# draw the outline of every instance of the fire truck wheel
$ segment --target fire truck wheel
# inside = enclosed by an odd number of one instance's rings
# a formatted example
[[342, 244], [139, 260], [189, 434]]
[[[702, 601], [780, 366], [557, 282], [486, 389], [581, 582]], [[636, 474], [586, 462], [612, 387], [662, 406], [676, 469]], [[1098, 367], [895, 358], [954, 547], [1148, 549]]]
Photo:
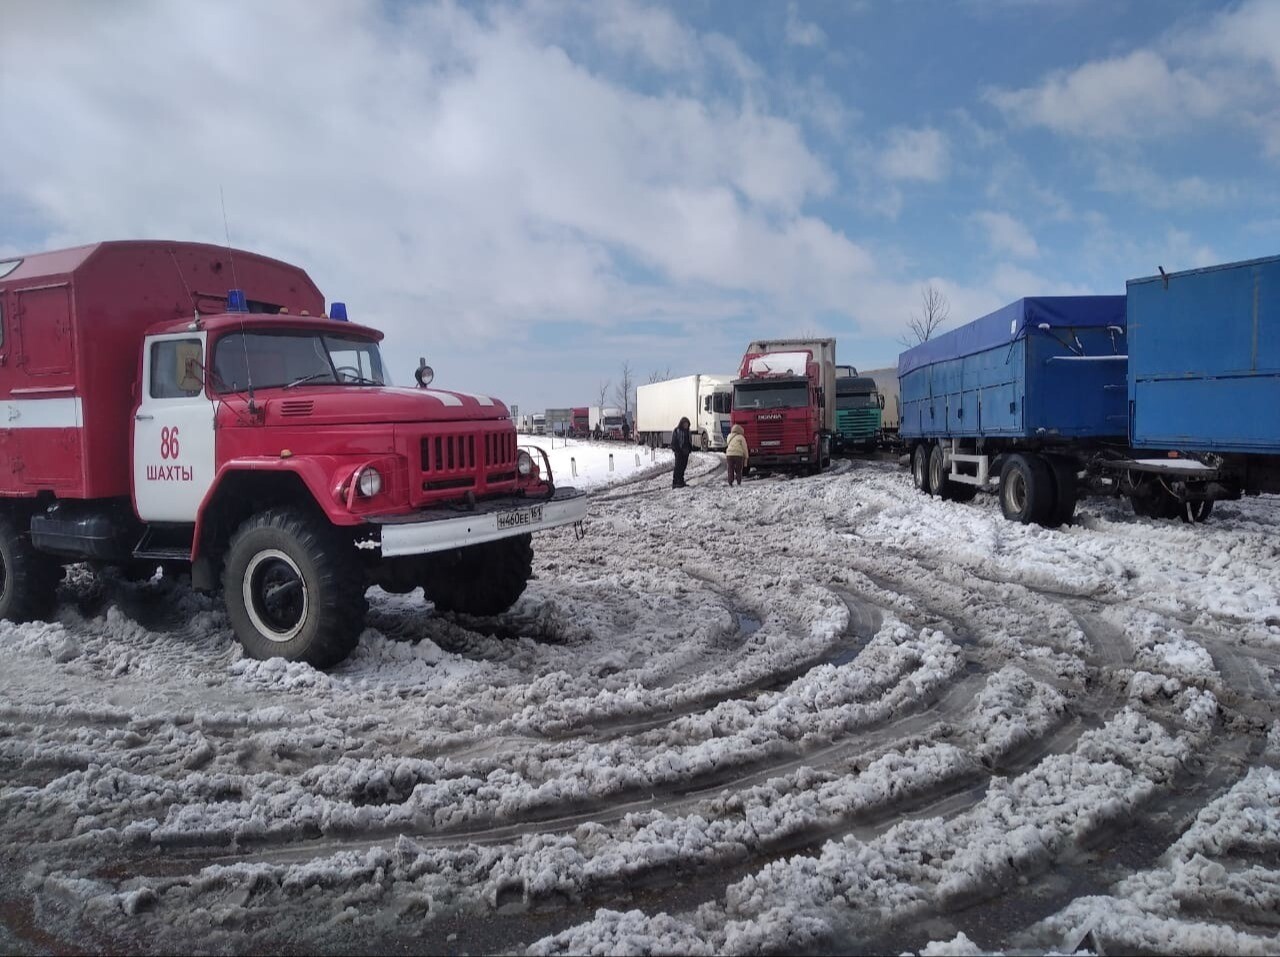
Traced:
[[324, 521], [293, 508], [274, 508], [246, 519], [231, 539], [224, 571], [224, 594], [230, 621], [247, 654], [258, 660], [279, 657], [323, 668], [342, 662], [357, 645], [367, 607], [364, 575], [349, 547]]
[[510, 608], [522, 594], [532, 574], [533, 549], [531, 535], [527, 534], [471, 546], [437, 556], [428, 569], [423, 582], [424, 593], [440, 611], [457, 612], [480, 616], [496, 615]]
[[9, 517], [0, 517], [0, 617], [17, 623], [50, 618], [56, 606], [56, 588], [63, 575], [63, 568], [50, 556], [35, 549], [26, 535], [21, 533]]

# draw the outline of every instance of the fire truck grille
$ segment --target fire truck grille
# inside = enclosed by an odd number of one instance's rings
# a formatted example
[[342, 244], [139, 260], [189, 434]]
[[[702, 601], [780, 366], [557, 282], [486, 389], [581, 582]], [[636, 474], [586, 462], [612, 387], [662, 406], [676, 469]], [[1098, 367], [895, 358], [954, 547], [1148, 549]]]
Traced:
[[425, 492], [474, 487], [477, 483], [480, 475], [484, 474], [487, 484], [515, 480], [516, 438], [514, 432], [474, 432], [423, 436], [420, 442], [421, 456], [422, 488]]

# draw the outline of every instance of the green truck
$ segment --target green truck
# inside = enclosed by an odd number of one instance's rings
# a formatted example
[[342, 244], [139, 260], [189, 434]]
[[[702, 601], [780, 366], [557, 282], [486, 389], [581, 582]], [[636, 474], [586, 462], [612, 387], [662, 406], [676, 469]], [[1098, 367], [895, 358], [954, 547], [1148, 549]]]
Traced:
[[870, 452], [877, 448], [882, 427], [882, 411], [884, 407], [884, 398], [878, 389], [875, 380], [866, 376], [859, 376], [853, 366], [837, 366], [835, 430], [832, 447], [833, 452], [863, 451]]

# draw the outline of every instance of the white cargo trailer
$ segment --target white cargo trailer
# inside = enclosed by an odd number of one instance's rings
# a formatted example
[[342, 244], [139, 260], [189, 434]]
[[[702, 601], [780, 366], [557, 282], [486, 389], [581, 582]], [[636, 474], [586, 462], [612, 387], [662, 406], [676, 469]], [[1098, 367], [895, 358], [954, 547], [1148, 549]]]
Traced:
[[896, 439], [901, 419], [901, 407], [897, 366], [888, 368], [863, 371], [862, 375], [872, 378], [875, 382], [879, 393], [884, 399], [881, 427], [887, 439]]
[[672, 432], [682, 416], [689, 418], [695, 447], [705, 449], [723, 449], [729, 433], [733, 375], [695, 374], [639, 386], [637, 390], [636, 433], [638, 443], [655, 446], [669, 446]]

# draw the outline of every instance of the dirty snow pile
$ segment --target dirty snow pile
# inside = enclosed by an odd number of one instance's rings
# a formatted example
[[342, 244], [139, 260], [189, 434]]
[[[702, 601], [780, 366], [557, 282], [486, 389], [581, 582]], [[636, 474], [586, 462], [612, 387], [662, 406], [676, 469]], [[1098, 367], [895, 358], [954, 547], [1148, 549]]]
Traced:
[[1076, 524], [1055, 531], [1009, 524], [987, 496], [965, 505], [922, 497], [893, 462], [843, 462], [817, 478], [762, 477], [728, 488], [721, 456], [694, 454], [687, 489], [671, 489], [669, 455], [619, 443], [557, 442], [547, 449], [558, 482], [592, 490], [585, 540], [564, 529], [536, 536], [535, 578], [511, 611], [489, 619], [437, 613], [421, 596], [370, 592], [371, 614], [355, 655], [332, 671], [243, 657], [218, 600], [165, 577], [139, 584], [71, 567], [55, 622], [0, 626], [1, 945], [7, 953], [55, 950], [578, 953], [1075, 952], [1275, 953], [1280, 946], [1280, 730], [1276, 710], [1280, 663], [1280, 503], [1270, 497], [1220, 504], [1204, 526], [1135, 517], [1123, 502], [1084, 502]]

